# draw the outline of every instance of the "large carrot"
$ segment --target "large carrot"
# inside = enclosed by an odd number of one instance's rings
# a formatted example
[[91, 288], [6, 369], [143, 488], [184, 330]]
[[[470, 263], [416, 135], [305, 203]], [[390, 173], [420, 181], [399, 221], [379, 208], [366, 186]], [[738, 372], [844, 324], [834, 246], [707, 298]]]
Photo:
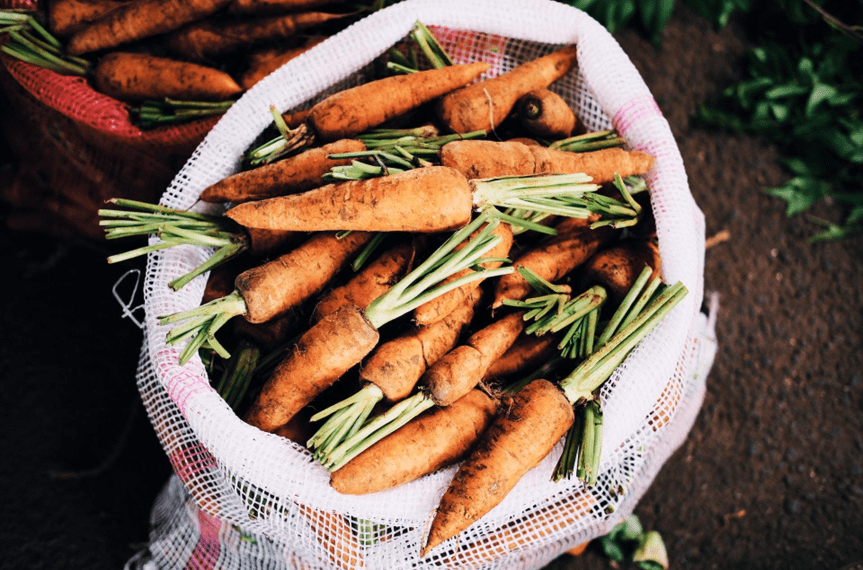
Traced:
[[[556, 236], [546, 238], [534, 247], [521, 254], [513, 263], [515, 268], [526, 267], [548, 282], [556, 282], [592, 257], [597, 251], [615, 235], [615, 231], [607, 227], [601, 227], [593, 230], [588, 227], [588, 220], [573, 218], [566, 218], [554, 226], [558, 232]], [[524, 299], [532, 292], [531, 284], [517, 271], [496, 281], [492, 306], [496, 308], [502, 305], [504, 299]]]
[[[245, 68], [239, 79], [239, 83], [244, 90], [248, 90], [262, 79], [283, 65], [325, 40], [327, 36], [311, 36], [303, 41], [300, 45], [286, 48], [281, 46], [264, 48], [258, 50], [250, 54]], [[299, 125], [288, 125], [291, 129]]]
[[[476, 263], [486, 251], [496, 245], [500, 238], [490, 234], [493, 227], [471, 239], [471, 244], [453, 257], [452, 250], [488, 219], [482, 216], [453, 235], [426, 260], [364, 310], [349, 305], [314, 324], [296, 343], [303, 349], [294, 350], [276, 369], [265, 385], [260, 397], [245, 419], [251, 424], [267, 431], [278, 429], [319, 393], [334, 382], [369, 353], [377, 341], [377, 330], [384, 324], [410, 311], [425, 300], [460, 285], [459, 281], [440, 287], [434, 287], [451, 274]], [[467, 279], [506, 273], [509, 268], [482, 271]], [[322, 356], [327, 358], [326, 364], [321, 361]]]
[[613, 181], [616, 173], [623, 178], [633, 175], [643, 174], [651, 169], [655, 161], [654, 157], [639, 151], [628, 151], [618, 148], [611, 148], [590, 152], [571, 152], [552, 149], [537, 145], [526, 145], [514, 141], [501, 142], [481, 140], [467, 140], [448, 143], [441, 149], [441, 165], [453, 167], [470, 179], [545, 173], [583, 173], [589, 176], [594, 183], [601, 184]]
[[233, 0], [228, 8], [229, 13], [246, 14], [274, 14], [303, 11], [341, 3], [345, 0]]
[[330, 484], [337, 491], [344, 494], [366, 494], [393, 488], [455, 463], [467, 454], [475, 442], [491, 423], [497, 411], [497, 402], [479, 389], [474, 389], [448, 407], [435, 409], [413, 420], [360, 454], [330, 475]]
[[67, 37], [71, 35], [82, 27], [102, 17], [117, 8], [124, 4], [118, 0], [53, 0], [47, 3], [46, 12], [48, 27], [54, 34], [60, 37]]
[[489, 427], [467, 460], [462, 464], [443, 497], [432, 523], [422, 554], [424, 556], [434, 547], [462, 531], [488, 512], [504, 498], [526, 472], [541, 462], [567, 431], [574, 420], [573, 406], [555, 385], [539, 378], [515, 394], [512, 406]]
[[[413, 314], [414, 321], [420, 326], [429, 326], [443, 319], [457, 307], [464, 303], [465, 299], [480, 285], [480, 281], [474, 281], [437, 298], [417, 308]], [[491, 260], [481, 265], [486, 268], [498, 268], [508, 256], [513, 243], [513, 234], [511, 224], [500, 224], [494, 232], [502, 238], [498, 246], [488, 254]], [[460, 274], [453, 275], [449, 280], [454, 280], [470, 273], [473, 269], [468, 269]]]
[[259, 16], [244, 20], [206, 21], [195, 23], [173, 32], [166, 40], [166, 46], [174, 53], [196, 61], [205, 61], [259, 44], [289, 39], [310, 28], [344, 17], [344, 15], [319, 12], [304, 12], [295, 14], [287, 14], [275, 16]]
[[441, 120], [454, 132], [463, 133], [479, 130], [492, 130], [502, 122], [511, 112], [519, 98], [533, 90], [546, 87], [564, 76], [575, 64], [577, 55], [576, 46], [572, 45], [523, 64], [504, 74], [460, 89], [441, 98], [437, 105], [437, 113]]
[[93, 79], [95, 88], [102, 93], [120, 100], [134, 102], [149, 99], [162, 99], [166, 98], [187, 101], [222, 101], [233, 97], [244, 91], [230, 75], [216, 69], [192, 63], [140, 53], [112, 52], [102, 57], [94, 69]]
[[[595, 193], [597, 185], [583, 184], [584, 175], [546, 175], [528, 178], [506, 178], [491, 180], [468, 180], [454, 169], [442, 166], [429, 166], [380, 177], [329, 184], [303, 193], [243, 203], [227, 211], [226, 215], [243, 226], [270, 229], [305, 231], [322, 231], [330, 229], [367, 231], [402, 231], [428, 233], [447, 231], [462, 227], [470, 220], [473, 210], [515, 207], [564, 215], [587, 217], [590, 202], [595, 202], [598, 198], [571, 200]], [[518, 220], [506, 219], [513, 224]]]
[[383, 399], [393, 402], [398, 402], [408, 397], [425, 371], [455, 346], [464, 329], [469, 325], [482, 298], [481, 291], [475, 289], [466, 301], [442, 320], [432, 325], [410, 329], [407, 333], [398, 336], [377, 347], [364, 364], [359, 377], [364, 386], [354, 395], [314, 415], [312, 421], [329, 418], [308, 442], [309, 447], [315, 450], [315, 457], [326, 458], [330, 452], [352, 435], [364, 424], [376, 405]]
[[175, 327], [168, 335], [168, 343], [175, 343], [189, 339], [194, 339], [186, 345], [179, 360], [183, 365], [206, 340], [220, 352], [227, 353], [217, 342], [214, 335], [218, 329], [235, 316], [242, 315], [248, 322], [261, 323], [285, 313], [321, 291], [334, 276], [371, 237], [368, 233], [354, 232], [341, 239], [332, 233], [317, 234], [292, 251], [263, 265], [252, 268], [238, 275], [235, 281], [235, 289], [230, 295], [188, 311], [159, 318], [162, 325], [185, 321], [188, 323]]
[[126, 3], [78, 31], [70, 39], [67, 45], [67, 52], [73, 55], [78, 55], [115, 47], [137, 40], [171, 31], [191, 22], [202, 19], [225, 8], [232, 0], [187, 0], [180, 2], [173, 0], [137, 0]]

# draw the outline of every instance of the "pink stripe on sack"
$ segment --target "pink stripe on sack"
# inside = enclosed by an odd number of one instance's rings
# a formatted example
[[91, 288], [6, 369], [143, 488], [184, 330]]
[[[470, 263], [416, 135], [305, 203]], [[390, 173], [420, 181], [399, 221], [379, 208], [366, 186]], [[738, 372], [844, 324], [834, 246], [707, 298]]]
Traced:
[[216, 467], [216, 460], [203, 445], [199, 444], [187, 447], [183, 446], [169, 455], [169, 461], [178, 477], [185, 483], [189, 482], [195, 475], [202, 473]]
[[612, 122], [618, 132], [621, 136], [626, 137], [626, 133], [636, 122], [645, 117], [655, 115], [662, 116], [662, 112], [652, 95], [646, 94], [631, 99], [621, 107], [613, 117]]
[[159, 363], [160, 376], [166, 378], [166, 390], [170, 398], [178, 407], [181, 413], [186, 416], [186, 404], [190, 397], [201, 391], [213, 391], [212, 385], [202, 376], [179, 367], [175, 364], [179, 359], [179, 351], [171, 347], [167, 347], [157, 355], [156, 363]]
[[200, 531], [200, 537], [186, 566], [190, 570], [210, 570], [214, 568], [218, 559], [220, 551], [219, 531], [221, 526], [221, 521], [200, 509], [198, 512], [198, 519]]

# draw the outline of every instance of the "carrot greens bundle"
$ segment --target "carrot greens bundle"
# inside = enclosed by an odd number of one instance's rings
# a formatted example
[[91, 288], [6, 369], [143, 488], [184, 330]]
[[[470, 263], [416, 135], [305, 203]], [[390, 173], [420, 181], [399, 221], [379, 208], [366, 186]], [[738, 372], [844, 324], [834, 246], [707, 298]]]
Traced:
[[22, 61], [52, 70], [59, 74], [68, 75], [84, 76], [90, 71], [91, 63], [87, 60], [64, 53], [62, 44], [32, 16], [26, 13], [9, 10], [0, 10], [0, 34], [9, 33], [10, 40], [0, 47], [3, 52]]

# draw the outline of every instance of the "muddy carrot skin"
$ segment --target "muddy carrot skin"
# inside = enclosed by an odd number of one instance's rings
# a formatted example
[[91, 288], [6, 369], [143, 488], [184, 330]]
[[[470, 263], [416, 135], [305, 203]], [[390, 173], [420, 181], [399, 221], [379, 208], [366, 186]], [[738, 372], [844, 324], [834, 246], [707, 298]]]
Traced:
[[477, 440], [492, 422], [497, 410], [497, 402], [480, 390], [474, 389], [447, 408], [438, 408], [418, 417], [365, 451], [331, 474], [330, 483], [335, 490], [344, 494], [366, 494], [396, 487], [455, 463], [467, 454]]
[[202, 19], [225, 8], [232, 0], [187, 0], [180, 2], [173, 0], [138, 0], [126, 3], [76, 32], [70, 39], [67, 45], [67, 52], [73, 56], [114, 47], [148, 37], [172, 31], [188, 23]]
[[232, 175], [204, 189], [201, 194], [202, 201], [214, 203], [232, 202], [236, 204], [311, 190], [322, 185], [322, 176], [328, 172], [335, 166], [351, 164], [351, 159], [329, 159], [330, 154], [364, 151], [366, 147], [360, 140], [344, 139], [318, 147], [312, 148], [291, 157]]
[[48, 20], [48, 27], [57, 37], [68, 37], [86, 25], [97, 20], [124, 4], [116, 0], [53, 0], [47, 3], [46, 12]]
[[345, 2], [342, 0], [233, 0], [228, 8], [229, 13], [246, 14], [276, 14], [288, 12], [293, 12], [304, 11]]
[[517, 483], [525, 473], [540, 463], [571, 426], [574, 420], [573, 406], [552, 382], [540, 379], [534, 381], [514, 395], [512, 406], [497, 418], [483, 435], [470, 455], [462, 464], [442, 498], [431, 526], [426, 544], [422, 551], [422, 556], [426, 555], [431, 549], [465, 529], [495, 507]]
[[551, 358], [558, 351], [556, 347], [558, 340], [555, 335], [536, 335], [531, 334], [519, 336], [511, 347], [499, 358], [490, 365], [484, 376], [483, 380], [512, 377], [517, 374], [526, 374], [540, 366]]
[[569, 137], [576, 128], [578, 121], [574, 112], [562, 97], [546, 88], [532, 91], [520, 98], [517, 104], [516, 114], [520, 125], [529, 133], [534, 136], [549, 139], [561, 139]]
[[371, 325], [358, 307], [348, 305], [319, 321], [300, 337], [291, 354], [279, 364], [264, 386], [259, 396], [244, 418], [246, 422], [265, 431], [273, 432], [288, 422], [297, 413], [371, 351], [378, 342], [379, 335], [375, 327]]
[[437, 115], [454, 133], [465, 133], [478, 130], [492, 130], [502, 122], [512, 111], [519, 98], [533, 90], [546, 87], [561, 78], [575, 65], [577, 55], [576, 46], [572, 45], [521, 65], [503, 75], [467, 86], [443, 97], [437, 104]]
[[649, 265], [653, 270], [650, 279], [657, 277], [661, 269], [661, 262], [658, 248], [652, 241], [640, 239], [627, 239], [603, 249], [591, 257], [584, 265], [581, 276], [583, 283], [600, 284], [606, 287], [616, 299], [622, 299], [635, 282], [644, 267]]

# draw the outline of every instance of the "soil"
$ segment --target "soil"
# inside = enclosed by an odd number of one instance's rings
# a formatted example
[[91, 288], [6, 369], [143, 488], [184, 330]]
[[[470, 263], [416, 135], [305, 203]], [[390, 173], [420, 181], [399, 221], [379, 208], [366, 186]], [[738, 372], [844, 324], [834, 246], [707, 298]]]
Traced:
[[[706, 401], [687, 440], [665, 465], [635, 511], [645, 527], [662, 533], [673, 569], [741, 568], [752, 569], [805, 568], [837, 569], [863, 559], [863, 312], [863, 238], [811, 244], [806, 239], [818, 229], [806, 216], [785, 217], [783, 202], [762, 192], [785, 181], [775, 148], [761, 139], [701, 127], [692, 118], [699, 102], [710, 101], [739, 76], [747, 43], [745, 31], [733, 24], [719, 32], [684, 6], [677, 6], [657, 48], [632, 30], [616, 35], [651, 89], [681, 148], [694, 197], [705, 213], [708, 237], [727, 230], [731, 238], [707, 252], [705, 288], [721, 295], [717, 326], [719, 351], [709, 377]], [[124, 319], [111, 287], [135, 262], [118, 267], [105, 264], [108, 246], [83, 239], [57, 238], [4, 229], [0, 234], [3, 273], [0, 306], [6, 325], [0, 331], [0, 369], [4, 378], [0, 415], [3, 530], [0, 534], [0, 568], [118, 568], [147, 541], [148, 514], [156, 494], [171, 470], [148, 422], [133, 381], [142, 334], [130, 319]], [[561, 556], [547, 567], [556, 570], [609, 568], [607, 561], [593, 544], [582, 557]], [[821, 204], [811, 213], [837, 221], [842, 213], [834, 204]]]

